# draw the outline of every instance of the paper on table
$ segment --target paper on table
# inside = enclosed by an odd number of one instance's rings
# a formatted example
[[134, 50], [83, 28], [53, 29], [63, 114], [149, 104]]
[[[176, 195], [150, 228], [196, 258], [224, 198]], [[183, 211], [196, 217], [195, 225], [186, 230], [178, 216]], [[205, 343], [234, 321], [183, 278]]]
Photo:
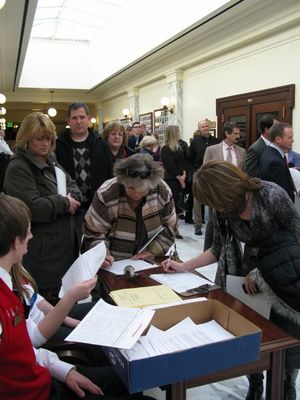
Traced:
[[210, 264], [205, 266], [196, 268], [195, 270], [206, 278], [210, 280], [211, 282], [215, 282], [216, 272], [217, 272], [218, 264], [217, 262]]
[[66, 175], [63, 170], [55, 166], [54, 168], [55, 170], [57, 185], [58, 194], [65, 196], [67, 195], [66, 176]]
[[100, 299], [91, 310], [65, 340], [119, 348], [129, 349], [134, 345], [148, 325], [156, 311], [150, 310], [138, 309], [113, 306]]
[[168, 286], [176, 292], [178, 293], [182, 293], [190, 289], [192, 289], [201, 285], [207, 284], [211, 284], [211, 282], [197, 275], [190, 272], [185, 272], [181, 273], [175, 273], [167, 274], [169, 273], [161, 274], [150, 274], [150, 278], [160, 283]]
[[172, 302], [177, 301], [182, 301], [180, 297], [171, 289], [165, 285], [158, 285], [154, 286], [150, 286], [117, 290], [110, 292], [110, 296], [111, 296], [116, 304], [120, 306], [129, 307], [143, 307], [145, 306]]
[[93, 278], [97, 273], [99, 269], [104, 261], [106, 254], [106, 247], [103, 241], [99, 243], [99, 244], [79, 256], [65, 274], [62, 279], [62, 286], [60, 291], [59, 296], [62, 297], [64, 293], [76, 283], [85, 280]]
[[226, 277], [226, 284], [227, 292], [239, 300], [243, 303], [247, 305], [265, 318], [269, 319], [271, 306], [271, 303], [266, 296], [262, 293], [258, 293], [251, 295], [244, 292], [242, 285], [244, 282], [244, 277], [240, 277], [228, 275]]
[[124, 275], [124, 268], [129, 265], [130, 265], [136, 270], [134, 271], [139, 271], [153, 268], [157, 265], [154, 265], [150, 263], [143, 260], [138, 260], [126, 259], [124, 260], [116, 261], [109, 267], [102, 268], [116, 275]]

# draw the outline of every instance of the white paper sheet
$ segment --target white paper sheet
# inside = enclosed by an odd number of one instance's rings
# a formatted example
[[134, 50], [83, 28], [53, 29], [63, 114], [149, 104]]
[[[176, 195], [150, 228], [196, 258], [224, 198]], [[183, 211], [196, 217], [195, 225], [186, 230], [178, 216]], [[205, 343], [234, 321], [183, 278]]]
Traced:
[[99, 243], [99, 244], [79, 256], [65, 274], [62, 279], [62, 286], [60, 291], [59, 296], [62, 297], [64, 293], [76, 283], [85, 280], [93, 278], [97, 273], [99, 269], [104, 261], [106, 254], [106, 247], [103, 241]]
[[126, 259], [124, 260], [116, 261], [111, 265], [113, 266], [102, 268], [116, 275], [124, 275], [124, 268], [129, 265], [133, 267], [136, 271], [140, 271], [153, 268], [158, 266], [142, 260], [138, 260]]
[[156, 311], [141, 309], [137, 309], [114, 306], [107, 303], [100, 299], [92, 309], [65, 340], [72, 341], [119, 348], [128, 349], [132, 348], [148, 325]]
[[67, 194], [66, 175], [63, 170], [55, 166], [54, 168], [55, 170], [57, 185], [58, 194], [63, 195], [61, 196], [66, 196]]
[[299, 195], [300, 189], [300, 171], [294, 168], [289, 168], [294, 184], [297, 194], [298, 195]]
[[215, 282], [216, 272], [217, 272], [218, 264], [219, 263], [215, 262], [206, 266], [197, 268], [195, 270], [206, 278], [210, 280], [211, 282]]
[[154, 274], [150, 274], [150, 278], [160, 283], [168, 286], [176, 292], [178, 293], [182, 293], [190, 289], [192, 289], [201, 285], [207, 284], [211, 284], [211, 282], [197, 275], [190, 272], [186, 272], [182, 273], [174, 273]]
[[227, 275], [226, 280], [226, 284], [227, 292], [251, 308], [264, 317], [268, 319], [270, 315], [271, 303], [267, 297], [262, 293], [250, 294], [246, 294], [241, 286], [244, 282], [244, 278], [235, 276]]
[[132, 349], [123, 353], [129, 360], [151, 357], [163, 354], [180, 351], [191, 348], [201, 346], [220, 341], [224, 341], [234, 338], [234, 335], [225, 329], [214, 320], [209, 321], [205, 323], [197, 325], [188, 317], [167, 330], [163, 331], [153, 327], [150, 328], [146, 336], [142, 336]]

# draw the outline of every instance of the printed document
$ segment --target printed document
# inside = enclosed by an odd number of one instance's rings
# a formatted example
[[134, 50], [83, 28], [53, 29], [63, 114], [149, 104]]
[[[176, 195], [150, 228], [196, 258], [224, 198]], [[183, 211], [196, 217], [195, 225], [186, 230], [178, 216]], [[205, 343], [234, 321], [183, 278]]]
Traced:
[[62, 297], [64, 293], [76, 283], [85, 280], [93, 278], [97, 273], [101, 266], [104, 261], [106, 254], [106, 247], [103, 241], [99, 243], [99, 244], [79, 256], [68, 270], [62, 279], [62, 287], [58, 296]]
[[216, 272], [217, 272], [218, 264], [217, 262], [201, 267], [195, 268], [195, 270], [203, 276], [208, 279], [212, 282], [215, 282]]
[[226, 277], [226, 284], [227, 292], [254, 310], [265, 318], [269, 319], [271, 306], [271, 302], [264, 293], [249, 294], [245, 293], [242, 286], [244, 282], [244, 277], [240, 277], [228, 275]]
[[197, 287], [206, 284], [212, 284], [212, 282], [193, 273], [189, 272], [184, 272], [182, 273], [174, 273], [154, 274], [150, 274], [150, 278], [160, 283], [168, 286], [176, 292], [178, 293], [182, 293], [186, 291]]
[[173, 302], [176, 301], [184, 301], [171, 289], [165, 285], [155, 285], [157, 286], [140, 287], [136, 288], [132, 288], [117, 290], [110, 292], [110, 295], [116, 304], [120, 306], [129, 307], [144, 307], [149, 305], [153, 305]]
[[128, 308], [111, 305], [100, 299], [91, 310], [65, 340], [71, 341], [106, 346], [125, 349], [130, 349], [137, 341], [149, 324], [155, 312], [152, 310]]
[[149, 329], [147, 335], [141, 336], [139, 340], [133, 348], [122, 352], [129, 360], [139, 359], [180, 351], [213, 343], [232, 339], [234, 336], [214, 320], [196, 325], [189, 316], [167, 330], [163, 331], [152, 326]]
[[124, 268], [127, 266], [131, 266], [133, 267], [135, 271], [139, 271], [149, 269], [156, 267], [157, 266], [143, 260], [124, 259], [124, 260], [117, 261], [113, 262], [111, 266], [103, 268], [104, 269], [116, 275], [124, 275]]

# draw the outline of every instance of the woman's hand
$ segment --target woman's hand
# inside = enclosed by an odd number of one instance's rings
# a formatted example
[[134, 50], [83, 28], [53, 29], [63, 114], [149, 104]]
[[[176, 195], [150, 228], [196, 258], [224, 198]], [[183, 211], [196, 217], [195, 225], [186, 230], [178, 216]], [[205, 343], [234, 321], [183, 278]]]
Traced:
[[110, 255], [107, 255], [105, 258], [104, 263], [103, 261], [102, 267], [105, 268], [110, 267], [115, 260], [113, 259], [115, 258]]
[[74, 369], [71, 369], [67, 375], [65, 381], [65, 383], [69, 389], [70, 389], [80, 398], [84, 398], [86, 394], [86, 392], [88, 392], [95, 395], [102, 395], [104, 394], [100, 387], [97, 386], [91, 381], [86, 377], [78, 372]]
[[152, 257], [153, 255], [150, 251], [146, 250], [144, 251], [143, 251], [139, 253], [138, 253], [131, 257], [131, 259], [136, 260], [142, 260]]
[[74, 303], [80, 300], [87, 299], [85, 298], [89, 297], [91, 292], [95, 287], [97, 283], [97, 275], [96, 277], [84, 281], [78, 282], [72, 286], [72, 288], [68, 290], [69, 291], [65, 294], [69, 294], [73, 299]]
[[81, 203], [72, 197], [70, 193], [66, 196], [69, 202], [69, 207], [68, 212], [73, 215], [75, 214], [77, 209], [80, 205]]
[[251, 274], [249, 273], [245, 278], [244, 284], [244, 288], [247, 294], [255, 294], [257, 291], [257, 287], [255, 281], [251, 279]]
[[179, 181], [183, 190], [185, 187], [185, 183], [186, 175], [180, 175], [182, 176], [177, 176], [177, 178]]
[[169, 273], [180, 272], [185, 272], [185, 270], [184, 263], [180, 263], [176, 261], [169, 259], [162, 261], [160, 265], [162, 267], [164, 271]]

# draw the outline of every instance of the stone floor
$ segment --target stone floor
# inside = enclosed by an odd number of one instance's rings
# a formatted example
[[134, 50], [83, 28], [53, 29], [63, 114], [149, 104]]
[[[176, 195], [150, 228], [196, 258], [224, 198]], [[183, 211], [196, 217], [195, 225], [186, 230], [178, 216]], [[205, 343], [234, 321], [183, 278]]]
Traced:
[[[240, 400], [245, 399], [248, 388], [248, 380], [245, 376], [195, 388], [187, 390], [187, 400]], [[180, 258], [184, 261], [197, 255], [202, 251], [204, 240], [204, 229], [202, 237], [194, 235], [194, 227], [181, 221], [179, 229], [184, 239], [176, 239], [176, 245]], [[143, 392], [158, 400], [165, 400], [165, 393], [158, 388], [157, 388]], [[300, 400], [300, 373], [297, 380], [297, 396]]]

